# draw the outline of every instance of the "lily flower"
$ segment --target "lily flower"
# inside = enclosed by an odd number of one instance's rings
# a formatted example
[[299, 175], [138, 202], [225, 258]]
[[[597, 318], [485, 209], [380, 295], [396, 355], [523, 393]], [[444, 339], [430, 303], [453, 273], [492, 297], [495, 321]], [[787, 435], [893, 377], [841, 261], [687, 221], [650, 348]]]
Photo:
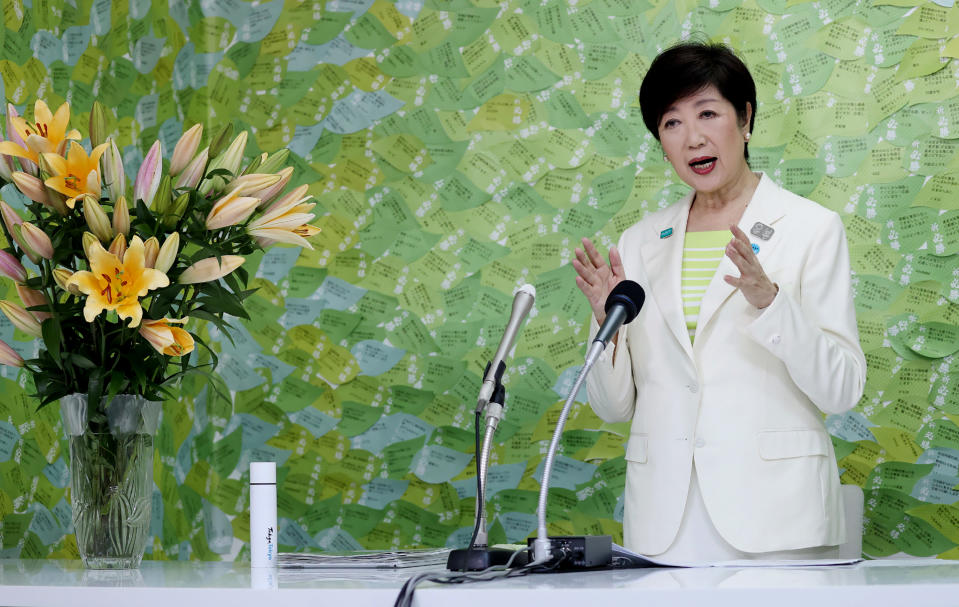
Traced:
[[89, 137], [93, 146], [98, 146], [106, 141], [107, 127], [107, 123], [104, 106], [97, 100], [95, 100], [91, 109], [89, 117]]
[[307, 224], [316, 216], [310, 212], [316, 203], [305, 203], [310, 197], [304, 196], [309, 186], [304, 184], [295, 189], [269, 207], [265, 213], [250, 223], [247, 229], [247, 233], [254, 237], [263, 246], [277, 242], [283, 242], [313, 249], [313, 246], [305, 239], [320, 232], [320, 228]]
[[34, 264], [38, 264], [41, 257], [27, 248], [20, 234], [18, 227], [23, 223], [23, 219], [5, 202], [0, 199], [0, 215], [8, 232], [20, 248]]
[[162, 152], [160, 143], [158, 139], [151, 147], [140, 167], [134, 183], [134, 201], [138, 200], [142, 200], [146, 206], [150, 206], [159, 187], [162, 176], [162, 161], [161, 154]]
[[50, 204], [47, 191], [42, 180], [25, 172], [17, 171], [12, 174], [12, 180], [18, 190], [34, 202], [38, 202], [46, 206]]
[[52, 176], [43, 182], [53, 190], [67, 196], [66, 205], [72, 209], [78, 199], [87, 193], [99, 199], [101, 192], [99, 169], [99, 160], [107, 146], [103, 144], [94, 148], [89, 156], [80, 144], [71, 140], [68, 144], [68, 149], [66, 158], [54, 153], [45, 153], [42, 158], [50, 167]]
[[40, 306], [46, 306], [48, 310], [50, 303], [46, 295], [41, 292], [19, 284], [16, 287], [17, 292], [24, 305], [33, 316], [41, 323], [46, 319], [52, 317], [52, 313], [33, 310], [29, 310], [29, 308]]
[[187, 322], [188, 318], [176, 319], [165, 318], [157, 320], [144, 320], [140, 327], [139, 332], [159, 353], [170, 356], [181, 356], [193, 352], [195, 345], [192, 335], [184, 329], [171, 326], [171, 323], [183, 324]]
[[31, 252], [45, 259], [52, 259], [54, 252], [53, 244], [50, 238], [43, 230], [29, 222], [23, 222], [16, 228], [25, 246], [25, 251]]
[[121, 195], [114, 199], [112, 223], [113, 231], [118, 234], [128, 235], [130, 230], [130, 217], [129, 210], [125, 196]]
[[13, 179], [13, 174], [17, 169], [13, 159], [11, 156], [0, 154], [0, 176], [4, 181], [11, 182]]
[[127, 242], [125, 236], [122, 234], [118, 234], [113, 240], [107, 250], [111, 253], [119, 258], [123, 258], [127, 249]]
[[0, 274], [12, 280], [16, 283], [24, 283], [27, 279], [27, 274], [26, 270], [17, 258], [6, 251], [0, 250]]
[[196, 262], [186, 269], [178, 278], [178, 282], [182, 284], [191, 284], [211, 281], [216, 280], [230, 273], [240, 266], [244, 262], [244, 258], [240, 256], [230, 255], [223, 255], [221, 258], [222, 262], [218, 261], [215, 257], [206, 258]]
[[206, 226], [208, 230], [214, 230], [238, 224], [246, 220], [256, 208], [259, 202], [258, 198], [238, 196], [239, 187], [220, 199], [213, 206], [206, 219]]
[[110, 220], [97, 199], [89, 195], [83, 196], [83, 214], [90, 231], [102, 242], [110, 241], [114, 236]]
[[231, 192], [236, 191], [237, 195], [242, 196], [251, 196], [259, 198], [255, 193], [275, 185], [282, 179], [282, 175], [276, 174], [253, 173], [245, 175], [236, 178], [227, 185], [226, 191]]
[[0, 301], [0, 311], [2, 311], [16, 328], [27, 334], [38, 338], [42, 336], [41, 325], [39, 321], [29, 312], [21, 306], [8, 300]]
[[204, 171], [208, 158], [209, 148], [204, 148], [189, 164], [179, 176], [176, 185], [176, 189], [194, 189], [199, 183], [204, 175]]
[[59, 267], [53, 270], [53, 276], [56, 283], [62, 290], [67, 291], [75, 295], [80, 295], [82, 294], [78, 287], [74, 285], [68, 285], [68, 281], [73, 274], [73, 272], [65, 268]]
[[24, 363], [23, 359], [15, 350], [2, 340], [0, 340], [0, 364], [15, 367], [23, 367]]
[[95, 243], [99, 242], [98, 238], [90, 232], [84, 232], [81, 242], [85, 255], [89, 259], [91, 255], [91, 251], [94, 244]]
[[175, 146], [171, 159], [170, 164], [169, 174], [174, 177], [178, 175], [184, 168], [186, 168], [196, 153], [203, 131], [203, 127], [202, 123], [197, 123], [182, 135]]
[[108, 146], [104, 152], [101, 159], [103, 186], [107, 188], [110, 193], [111, 199], [116, 200], [121, 196], [125, 194], [126, 181], [122, 158], [116, 143], [111, 137], [107, 142]]
[[78, 271], [67, 281], [67, 286], [76, 285], [87, 297], [83, 315], [88, 322], [92, 322], [104, 310], [115, 311], [120, 318], [129, 319], [128, 327], [137, 327], [140, 323], [143, 311], [139, 300], [151, 290], [167, 286], [170, 282], [166, 274], [144, 266], [144, 243], [138, 236], [134, 236], [122, 259], [104, 249], [98, 240], [91, 245], [89, 259], [91, 271]]
[[159, 241], [154, 235], [144, 242], [144, 252], [145, 266], [148, 268], [154, 268], [159, 250]]
[[259, 167], [260, 172], [269, 173], [276, 173], [285, 165], [291, 150], [287, 148], [283, 148], [271, 154], [270, 154], [268, 158], [264, 159]]
[[[209, 166], [209, 170], [218, 169], [226, 169], [232, 175], [236, 175], [239, 170], [248, 136], [246, 131], [241, 131], [234, 139], [226, 150], [221, 154], [212, 160]], [[217, 176], [212, 179], [204, 181], [201, 185], [199, 189], [203, 195], [207, 195], [213, 190], [220, 191], [227, 182], [222, 176]]]
[[260, 203], [257, 208], [263, 208], [285, 189], [291, 178], [293, 173], [293, 167], [286, 167], [277, 174], [279, 178], [275, 183], [253, 192], [249, 195], [260, 198]]
[[[83, 136], [75, 129], [67, 131], [71, 107], [66, 103], [62, 104], [55, 113], [51, 113], [45, 102], [38, 99], [34, 107], [34, 119], [32, 123], [17, 115], [16, 111], [11, 112], [12, 105], [8, 104], [8, 118], [7, 141], [0, 142], [0, 153], [37, 163], [41, 154], [55, 152], [64, 140], [80, 140]], [[36, 169], [27, 165], [24, 170]]]
[[160, 248], [153, 267], [159, 271], [167, 273], [174, 263], [178, 254], [180, 238], [178, 232], [173, 232], [167, 236], [163, 244]]

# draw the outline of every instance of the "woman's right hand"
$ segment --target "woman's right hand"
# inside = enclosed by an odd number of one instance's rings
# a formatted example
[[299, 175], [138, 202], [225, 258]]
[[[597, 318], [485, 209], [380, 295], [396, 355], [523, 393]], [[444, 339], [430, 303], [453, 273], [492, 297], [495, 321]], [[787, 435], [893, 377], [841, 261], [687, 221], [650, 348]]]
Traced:
[[583, 249], [575, 248], [575, 257], [572, 264], [577, 273], [576, 282], [577, 286], [587, 298], [598, 323], [602, 324], [606, 317], [605, 304], [610, 293], [617, 284], [625, 279], [625, 273], [620, 255], [615, 246], [610, 248], [608, 264], [589, 238], [582, 238]]

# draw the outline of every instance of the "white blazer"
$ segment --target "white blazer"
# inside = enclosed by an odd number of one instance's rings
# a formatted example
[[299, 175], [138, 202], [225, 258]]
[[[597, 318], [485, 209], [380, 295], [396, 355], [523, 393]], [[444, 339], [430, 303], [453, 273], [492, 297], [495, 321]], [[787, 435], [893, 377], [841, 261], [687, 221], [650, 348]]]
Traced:
[[[766, 273], [780, 288], [771, 306], [759, 311], [722, 278], [740, 273], [728, 257], [724, 257], [702, 300], [694, 346], [686, 329], [680, 290], [683, 241], [692, 195], [650, 215], [624, 232], [619, 245], [626, 276], [644, 287], [647, 299], [635, 321], [620, 330], [614, 361], [612, 346], [600, 357], [587, 381], [590, 404], [601, 418], [610, 422], [632, 421], [626, 449], [627, 471], [624, 524], [625, 546], [650, 556], [664, 552], [675, 539], [683, 515], [694, 458], [705, 506], [717, 530], [734, 548], [750, 553], [839, 544], [846, 538], [834, 449], [822, 421], [822, 413], [839, 413], [853, 407], [862, 396], [867, 366], [859, 342], [851, 289], [850, 264], [843, 226], [837, 214], [781, 188], [764, 174], [738, 226], [760, 247], [757, 255]], [[757, 222], [775, 230], [767, 241], [749, 233]], [[590, 335], [599, 328], [592, 318]]]

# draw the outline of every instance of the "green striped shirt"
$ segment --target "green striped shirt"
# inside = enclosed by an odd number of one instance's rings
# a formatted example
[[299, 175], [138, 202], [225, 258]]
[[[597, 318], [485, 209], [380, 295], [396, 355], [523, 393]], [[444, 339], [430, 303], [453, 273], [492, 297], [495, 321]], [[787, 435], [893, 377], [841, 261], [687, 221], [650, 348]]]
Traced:
[[681, 291], [684, 307], [685, 320], [691, 343], [694, 339], [700, 308], [701, 300], [723, 257], [725, 248], [731, 238], [730, 233], [724, 229], [715, 231], [685, 232], [681, 278]]

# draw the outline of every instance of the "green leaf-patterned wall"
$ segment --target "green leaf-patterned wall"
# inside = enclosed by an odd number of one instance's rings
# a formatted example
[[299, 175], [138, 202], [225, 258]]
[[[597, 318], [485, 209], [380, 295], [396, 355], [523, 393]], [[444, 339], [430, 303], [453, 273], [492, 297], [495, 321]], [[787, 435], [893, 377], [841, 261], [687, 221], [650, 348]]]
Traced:
[[[516, 286], [532, 282], [539, 298], [507, 373], [508, 408], [496, 440], [489, 483], [493, 541], [520, 542], [535, 529], [535, 503], [542, 458], [563, 398], [583, 357], [588, 306], [576, 289], [568, 260], [582, 235], [609, 247], [623, 229], [686, 192], [642, 123], [635, 95], [650, 59], [660, 50], [687, 36], [727, 42], [745, 58], [758, 84], [759, 104], [751, 162], [788, 188], [843, 214], [851, 247], [861, 340], [870, 365], [865, 397], [852, 413], [827, 418], [844, 482], [865, 487], [865, 553], [959, 556], [959, 362], [959, 115], [959, 12], [950, 1], [918, 3], [901, 0], [685, 0], [414, 0], [246, 1], [238, 0], [2, 0], [0, 92], [22, 112], [39, 96], [52, 105], [70, 100], [76, 127], [84, 125], [94, 98], [108, 105], [129, 174], [157, 137], [168, 155], [182, 129], [196, 122], [249, 128], [253, 151], [289, 146], [298, 169], [293, 183], [309, 183], [320, 216], [314, 251], [282, 247], [247, 262], [260, 290], [250, 300], [251, 322], [237, 322], [233, 337], [204, 329], [220, 355], [219, 375], [235, 396], [227, 403], [200, 381], [187, 382], [178, 402], [166, 402], [157, 444], [150, 558], [244, 559], [248, 556], [248, 462], [278, 461], [280, 544], [287, 550], [466, 545], [473, 519], [472, 412], [483, 366], [498, 345]], [[23, 377], [4, 367], [0, 381], [0, 557], [76, 557], [70, 517], [67, 461], [57, 407], [36, 410]], [[608, 533], [621, 540], [624, 426], [598, 421], [580, 394], [564, 435], [548, 512], [554, 533]], [[28, 355], [37, 347], [0, 318], [0, 337]], [[2, 197], [17, 207], [21, 195], [7, 186]]]

